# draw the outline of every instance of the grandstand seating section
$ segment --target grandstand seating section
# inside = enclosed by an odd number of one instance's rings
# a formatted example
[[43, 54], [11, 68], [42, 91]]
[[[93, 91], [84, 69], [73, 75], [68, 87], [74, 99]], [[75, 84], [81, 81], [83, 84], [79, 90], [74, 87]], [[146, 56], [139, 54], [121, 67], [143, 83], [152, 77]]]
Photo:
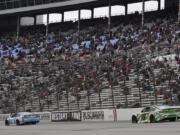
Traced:
[[125, 16], [112, 17], [112, 26], [110, 34], [107, 29], [107, 18], [103, 18], [91, 20], [81, 20], [81, 33], [77, 34], [77, 23], [69, 22], [53, 24], [50, 25], [50, 31], [48, 37], [45, 37], [45, 26], [36, 26], [22, 27], [20, 40], [17, 44], [12, 33], [3, 33], [0, 40], [0, 113], [6, 113], [16, 111], [24, 111], [28, 110], [35, 111], [60, 111], [75, 110], [117, 108], [136, 107], [154, 104], [180, 104], [180, 67], [179, 51], [180, 45], [180, 25], [176, 20], [174, 15], [167, 10], [146, 13], [146, 19], [145, 28], [142, 30], [140, 26], [140, 15], [136, 14]]

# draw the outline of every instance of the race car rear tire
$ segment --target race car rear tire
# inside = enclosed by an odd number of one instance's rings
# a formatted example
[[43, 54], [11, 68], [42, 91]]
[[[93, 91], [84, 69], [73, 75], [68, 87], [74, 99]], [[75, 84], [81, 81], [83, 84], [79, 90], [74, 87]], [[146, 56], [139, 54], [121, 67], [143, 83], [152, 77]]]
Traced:
[[132, 123], [137, 123], [138, 121], [136, 116], [132, 116]]
[[38, 123], [36, 122], [32, 122], [33, 125], [36, 125]]
[[5, 120], [5, 126], [9, 126], [9, 124], [8, 120]]
[[150, 123], [155, 123], [156, 121], [154, 116], [152, 114], [150, 117]]

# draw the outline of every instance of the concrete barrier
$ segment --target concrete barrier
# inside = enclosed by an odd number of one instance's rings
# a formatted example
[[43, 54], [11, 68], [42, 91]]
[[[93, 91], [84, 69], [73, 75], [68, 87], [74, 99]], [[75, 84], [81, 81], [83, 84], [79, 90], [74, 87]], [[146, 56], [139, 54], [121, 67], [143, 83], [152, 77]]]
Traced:
[[0, 121], [4, 121], [5, 119], [9, 117], [9, 114], [0, 114]]
[[35, 113], [40, 115], [41, 120], [45, 120], [50, 121], [51, 119], [51, 112], [35, 112]]
[[[77, 111], [73, 113], [74, 112], [70, 112], [72, 117], [70, 118], [78, 118], [78, 120], [85, 121], [127, 121], [131, 120], [131, 118], [133, 114], [141, 111], [143, 109], [141, 108], [128, 108], [126, 109], [107, 109], [93, 110], [89, 110], [79, 111], [77, 115], [76, 113]], [[51, 117], [52, 115], [52, 120], [57, 121], [55, 120], [60, 120], [64, 118], [66, 118], [66, 112], [56, 112], [56, 114], [52, 114], [55, 112], [35, 112], [36, 114], [40, 114], [41, 120], [51, 121]], [[9, 115], [10, 114], [0, 114], [0, 121], [4, 121]], [[175, 106], [177, 108], [180, 108], [180, 106]], [[171, 108], [174, 108], [174, 105], [173, 107]], [[80, 118], [81, 116], [81, 120]]]
[[[84, 121], [127, 121], [131, 120], [132, 114], [135, 113], [136, 113], [142, 110], [142, 108], [131, 108], [133, 109], [127, 108], [129, 109], [110, 109], [94, 110], [89, 110], [81, 111], [81, 120]], [[52, 116], [51, 112], [35, 112], [36, 114], [40, 114], [41, 120], [51, 121], [51, 114]], [[0, 121], [4, 121], [9, 115], [10, 114], [0, 114]]]
[[134, 112], [135, 113], [136, 113], [142, 110], [142, 108], [134, 108], [130, 109], [116, 109], [112, 110], [114, 109], [108, 110], [109, 109], [97, 110], [82, 111], [82, 121], [127, 121], [131, 120], [131, 118]]
[[115, 110], [117, 111], [117, 121], [127, 121], [131, 120], [131, 118], [133, 114], [141, 111], [143, 109], [141, 108], [131, 108], [133, 109], [127, 108], [129, 109], [119, 109]]

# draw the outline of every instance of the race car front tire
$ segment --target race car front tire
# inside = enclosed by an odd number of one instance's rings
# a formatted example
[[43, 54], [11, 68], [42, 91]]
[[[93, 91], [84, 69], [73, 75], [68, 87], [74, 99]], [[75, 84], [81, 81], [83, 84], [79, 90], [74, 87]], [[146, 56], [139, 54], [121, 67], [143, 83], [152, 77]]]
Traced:
[[156, 121], [154, 116], [152, 114], [150, 117], [150, 123], [155, 123]]
[[16, 120], [16, 125], [20, 125], [20, 121], [18, 120]]
[[132, 116], [132, 123], [137, 123], [138, 121], [136, 116]]

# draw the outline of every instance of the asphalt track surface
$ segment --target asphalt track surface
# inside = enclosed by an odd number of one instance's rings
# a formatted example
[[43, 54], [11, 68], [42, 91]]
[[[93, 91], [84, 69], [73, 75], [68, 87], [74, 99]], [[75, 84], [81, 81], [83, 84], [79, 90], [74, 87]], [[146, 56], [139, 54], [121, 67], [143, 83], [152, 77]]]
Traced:
[[129, 122], [69, 122], [65, 123], [65, 122], [61, 123], [57, 122], [53, 123], [49, 122], [40, 122], [39, 124], [35, 125], [15, 126], [6, 126], [5, 127], [4, 122], [0, 122], [0, 135], [180, 135], [180, 121], [176, 122], [167, 122], [150, 124], [146, 123], [147, 124], [132, 124]]

